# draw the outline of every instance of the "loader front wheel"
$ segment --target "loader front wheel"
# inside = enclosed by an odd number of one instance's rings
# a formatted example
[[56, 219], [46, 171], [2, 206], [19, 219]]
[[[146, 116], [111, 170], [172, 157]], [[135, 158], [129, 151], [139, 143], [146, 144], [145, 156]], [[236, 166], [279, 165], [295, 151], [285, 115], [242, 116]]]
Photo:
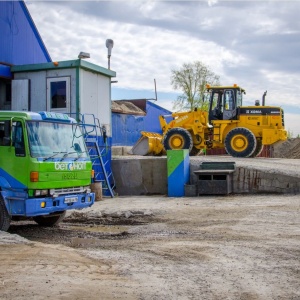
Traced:
[[33, 220], [38, 224], [41, 226], [47, 227], [51, 227], [59, 224], [64, 218], [66, 214], [66, 211], [61, 211], [63, 212], [56, 212], [58, 213], [42, 216], [33, 217]]
[[262, 139], [257, 139], [256, 141], [257, 143], [256, 148], [252, 155], [250, 156], [252, 157], [256, 157], [260, 155], [263, 150], [263, 146], [264, 147], [262, 143]]
[[256, 139], [254, 135], [249, 129], [242, 127], [239, 127], [232, 129], [227, 135], [225, 139], [225, 148], [228, 154], [229, 154], [234, 157], [249, 157], [253, 154], [256, 149], [257, 144]]
[[193, 142], [191, 134], [186, 130], [182, 128], [171, 128], [164, 136], [163, 141], [163, 145], [165, 150], [173, 150], [188, 149], [190, 153], [193, 147]]
[[0, 231], [7, 231], [10, 226], [10, 222], [11, 220], [10, 216], [7, 211], [4, 201], [1, 195], [0, 196]]

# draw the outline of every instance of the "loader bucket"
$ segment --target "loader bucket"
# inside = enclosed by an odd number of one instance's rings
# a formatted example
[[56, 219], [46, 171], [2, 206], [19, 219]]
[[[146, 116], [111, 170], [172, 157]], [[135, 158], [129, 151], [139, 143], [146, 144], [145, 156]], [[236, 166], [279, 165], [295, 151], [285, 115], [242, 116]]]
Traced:
[[129, 152], [129, 154], [146, 156], [144, 155], [158, 155], [162, 154], [163, 150], [163, 146], [161, 142], [162, 141], [162, 137], [161, 135], [157, 133], [147, 132], [141, 131], [142, 136], [141, 137], [132, 148]]

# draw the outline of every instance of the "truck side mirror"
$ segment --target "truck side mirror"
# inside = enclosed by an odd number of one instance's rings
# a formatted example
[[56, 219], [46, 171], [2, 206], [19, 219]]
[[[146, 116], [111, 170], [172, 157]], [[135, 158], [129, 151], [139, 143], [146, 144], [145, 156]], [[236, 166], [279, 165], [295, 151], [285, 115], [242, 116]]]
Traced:
[[79, 144], [78, 143], [74, 143], [74, 149], [77, 153], [81, 153], [82, 151], [82, 150]]

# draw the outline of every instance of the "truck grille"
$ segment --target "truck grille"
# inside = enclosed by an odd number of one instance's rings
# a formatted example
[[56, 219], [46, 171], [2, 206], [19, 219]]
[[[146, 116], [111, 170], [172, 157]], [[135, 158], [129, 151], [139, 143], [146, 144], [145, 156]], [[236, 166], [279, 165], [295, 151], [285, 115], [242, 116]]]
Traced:
[[71, 194], [88, 193], [92, 192], [89, 186], [81, 186], [79, 187], [74, 187], [64, 188], [50, 189], [50, 195], [54, 197], [61, 196], [59, 195]]

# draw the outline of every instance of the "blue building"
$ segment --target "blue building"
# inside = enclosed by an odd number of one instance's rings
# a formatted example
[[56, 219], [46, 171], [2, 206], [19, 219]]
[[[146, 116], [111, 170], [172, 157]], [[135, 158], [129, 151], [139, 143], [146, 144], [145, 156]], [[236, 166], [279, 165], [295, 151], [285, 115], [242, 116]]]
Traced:
[[[133, 146], [141, 136], [141, 131], [154, 132], [158, 133], [162, 133], [159, 121], [159, 115], [170, 115], [171, 112], [159, 106], [153, 102], [149, 100], [143, 99], [139, 99], [135, 100], [124, 100], [114, 101], [112, 108], [112, 146]], [[122, 109], [122, 106], [127, 108], [129, 109]]]
[[11, 72], [11, 66], [16, 65], [44, 63], [51, 62], [51, 58], [34, 23], [24, 2], [25, 1], [0, 1], [0, 109], [5, 110], [11, 110], [11, 82], [13, 78], [13, 74]]

